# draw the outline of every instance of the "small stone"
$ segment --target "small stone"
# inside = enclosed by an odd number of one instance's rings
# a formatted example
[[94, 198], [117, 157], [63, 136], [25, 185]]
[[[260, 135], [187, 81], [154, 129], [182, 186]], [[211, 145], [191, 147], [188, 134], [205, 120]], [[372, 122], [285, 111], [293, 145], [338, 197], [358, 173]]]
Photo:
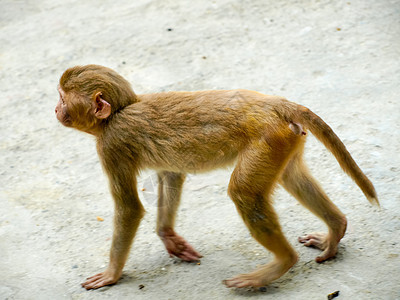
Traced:
[[339, 291], [336, 291], [328, 295], [328, 300], [331, 300], [339, 296]]

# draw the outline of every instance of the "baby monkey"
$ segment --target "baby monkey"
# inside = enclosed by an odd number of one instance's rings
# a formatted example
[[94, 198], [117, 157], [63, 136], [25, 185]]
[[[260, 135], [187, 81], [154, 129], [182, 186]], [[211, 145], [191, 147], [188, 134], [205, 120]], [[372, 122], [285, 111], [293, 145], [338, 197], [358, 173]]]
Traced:
[[145, 211], [138, 197], [136, 178], [140, 170], [150, 168], [157, 171], [159, 181], [157, 231], [169, 254], [187, 261], [196, 261], [202, 256], [182, 237], [174, 229], [176, 211], [180, 202], [182, 187], [187, 173], [201, 172], [236, 164], [229, 182], [228, 193], [244, 222], [256, 240], [274, 254], [274, 260], [252, 272], [224, 280], [226, 287], [258, 287], [266, 285], [285, 274], [298, 260], [298, 256], [283, 234], [277, 215], [272, 205], [271, 196], [275, 186], [279, 183], [301, 203], [325, 222], [328, 228], [328, 233], [312, 233], [299, 238], [300, 242], [323, 250], [315, 261], [322, 262], [336, 255], [339, 242], [345, 234], [347, 222], [345, 216], [331, 201], [314, 178], [310, 174], [303, 160], [303, 153], [307, 130], [316, 136], [335, 157], [344, 171], [355, 181], [370, 202], [379, 205], [374, 187], [355, 162], [339, 138], [323, 120], [307, 108], [277, 96], [271, 96], [248, 90], [221, 90], [190, 92], [170, 92], [136, 95], [127, 81], [113, 70], [99, 65], [75, 66], [66, 70], [60, 79], [59, 86], [60, 99], [55, 110], [57, 118], [63, 125], [94, 135], [97, 141], [97, 150], [104, 170], [108, 176], [110, 188], [115, 205], [114, 227], [109, 264], [105, 271], [89, 278], [81, 285], [88, 290], [116, 283], [120, 277], [140, 221]]

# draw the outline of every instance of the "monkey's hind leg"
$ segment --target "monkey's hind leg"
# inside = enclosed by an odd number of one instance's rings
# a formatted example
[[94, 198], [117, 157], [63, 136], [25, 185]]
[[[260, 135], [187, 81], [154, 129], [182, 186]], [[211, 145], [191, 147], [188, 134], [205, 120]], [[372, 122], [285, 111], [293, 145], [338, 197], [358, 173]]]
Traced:
[[240, 155], [238, 163], [233, 173], [230, 181], [228, 193], [234, 202], [239, 213], [255, 239], [267, 249], [271, 251], [275, 257], [273, 261], [248, 274], [241, 274], [233, 278], [224, 281], [227, 287], [258, 287], [266, 285], [282, 276], [297, 262], [298, 258], [297, 254], [284, 236], [276, 214], [272, 206], [270, 196], [273, 190], [274, 186], [281, 174], [285, 165], [296, 148], [297, 142], [302, 137], [296, 136], [287, 126], [288, 131], [282, 132], [278, 134], [273, 134], [267, 137], [265, 142], [253, 146]]
[[302, 151], [294, 156], [288, 164], [281, 179], [284, 188], [290, 193], [302, 204], [325, 222], [329, 229], [328, 233], [324, 233], [316, 232], [299, 237], [299, 241], [306, 246], [314, 246], [324, 251], [316, 258], [316, 262], [322, 262], [335, 256], [337, 252], [339, 242], [345, 234], [347, 223], [346, 217], [331, 201], [314, 178], [310, 174], [302, 158]]
[[175, 256], [186, 261], [197, 261], [202, 257], [184, 238], [180, 236], [174, 231], [175, 219], [176, 214], [180, 201], [183, 184], [186, 176], [183, 174], [163, 171], [158, 173], [158, 180], [159, 184], [158, 189], [158, 207], [157, 228], [157, 232], [164, 244], [170, 256]]

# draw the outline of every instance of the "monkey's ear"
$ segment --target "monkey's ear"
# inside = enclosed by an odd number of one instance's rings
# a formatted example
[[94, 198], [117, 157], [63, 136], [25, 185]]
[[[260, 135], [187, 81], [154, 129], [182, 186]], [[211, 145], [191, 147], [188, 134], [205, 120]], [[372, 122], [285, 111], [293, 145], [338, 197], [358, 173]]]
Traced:
[[94, 112], [95, 116], [99, 119], [105, 119], [111, 115], [111, 105], [101, 97], [102, 95], [102, 93], [101, 92], [97, 92], [95, 95], [94, 99], [95, 103], [95, 110]]

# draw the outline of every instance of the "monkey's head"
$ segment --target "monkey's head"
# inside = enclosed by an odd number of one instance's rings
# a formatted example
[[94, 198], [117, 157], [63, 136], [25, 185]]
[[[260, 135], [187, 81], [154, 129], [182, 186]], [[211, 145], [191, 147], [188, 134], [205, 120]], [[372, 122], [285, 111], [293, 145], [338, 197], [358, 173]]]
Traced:
[[65, 126], [75, 128], [89, 133], [96, 134], [102, 127], [114, 114], [130, 104], [137, 102], [137, 98], [130, 85], [124, 78], [111, 69], [102, 66], [94, 65], [89, 65], [85, 66], [77, 66], [66, 70], [61, 77], [58, 88], [60, 98], [55, 110], [57, 119]]

